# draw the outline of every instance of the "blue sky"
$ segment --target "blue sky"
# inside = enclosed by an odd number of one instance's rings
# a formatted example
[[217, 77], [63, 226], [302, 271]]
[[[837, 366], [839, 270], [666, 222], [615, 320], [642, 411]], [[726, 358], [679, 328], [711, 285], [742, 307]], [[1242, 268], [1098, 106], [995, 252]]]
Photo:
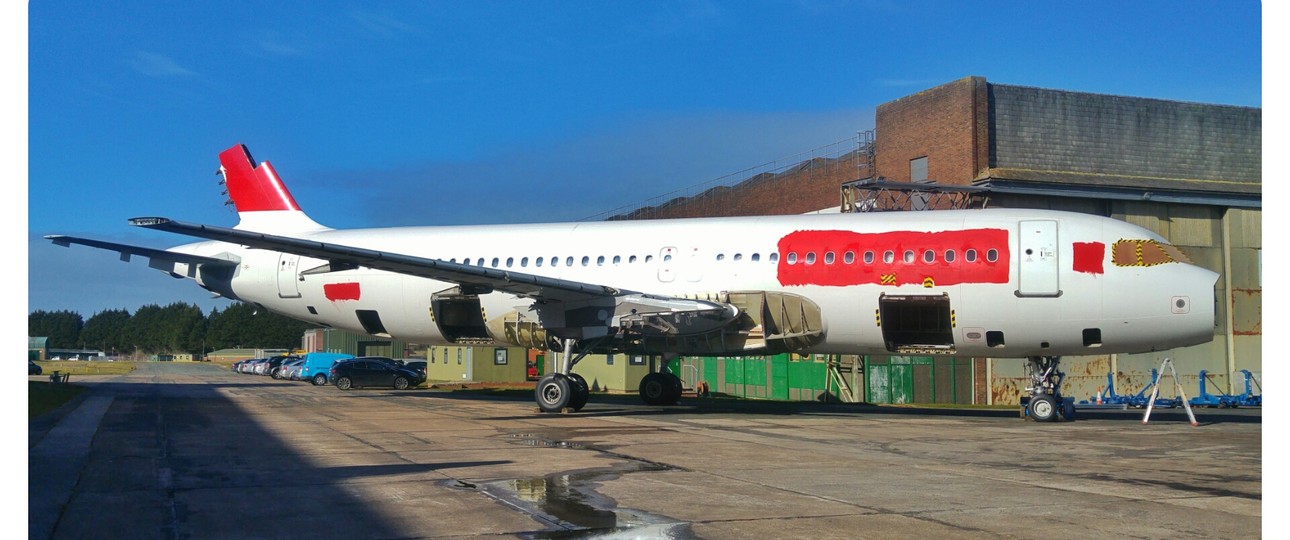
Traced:
[[237, 221], [216, 184], [217, 152], [245, 142], [257, 160], [271, 160], [303, 208], [320, 223], [340, 227], [574, 220], [838, 142], [872, 126], [876, 105], [972, 74], [996, 83], [1263, 108], [1262, 5], [1256, 2], [1160, 1], [1031, 2], [1027, 1], [571, 2], [214, 2], [41, 0], [27, 4], [27, 190], [28, 310], [76, 310], [87, 318], [99, 310], [187, 300], [209, 310], [227, 305], [188, 282], [167, 278], [138, 260], [127, 265], [101, 249], [54, 247], [42, 235], [65, 234], [157, 247], [186, 243], [189, 239], [128, 227], [126, 218], [153, 215], [231, 227]]

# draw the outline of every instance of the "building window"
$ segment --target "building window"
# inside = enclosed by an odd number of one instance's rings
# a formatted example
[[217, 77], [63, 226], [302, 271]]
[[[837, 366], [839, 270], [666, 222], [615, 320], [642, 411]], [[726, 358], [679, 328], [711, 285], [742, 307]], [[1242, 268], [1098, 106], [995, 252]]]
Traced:
[[457, 364], [460, 365], [462, 364], [462, 350], [463, 349], [459, 348], [456, 350], [456, 354]]
[[506, 365], [508, 362], [508, 350], [505, 348], [496, 348], [494, 354], [494, 365]]
[[645, 356], [641, 355], [631, 355], [629, 362], [630, 365], [645, 365], [646, 361]]
[[910, 160], [910, 182], [925, 182], [929, 179], [928, 174], [928, 160], [927, 156], [920, 157]]

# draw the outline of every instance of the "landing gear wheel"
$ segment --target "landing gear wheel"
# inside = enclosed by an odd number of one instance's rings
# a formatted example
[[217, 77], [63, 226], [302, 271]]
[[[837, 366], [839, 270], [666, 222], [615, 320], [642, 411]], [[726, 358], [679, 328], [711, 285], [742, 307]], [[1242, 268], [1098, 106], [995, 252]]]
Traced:
[[649, 373], [642, 378], [639, 387], [639, 393], [643, 401], [648, 405], [663, 405], [668, 403], [667, 399], [672, 390], [672, 386], [666, 375], [661, 373]]
[[668, 399], [663, 403], [666, 405], [673, 405], [678, 403], [683, 392], [683, 383], [679, 377], [670, 373], [664, 374], [667, 378], [670, 386], [669, 389]]
[[321, 386], [327, 384], [327, 375], [319, 373], [315, 375], [312, 379], [313, 385], [317, 386]]
[[567, 407], [571, 407], [571, 402], [574, 395], [573, 388], [576, 384], [571, 382], [567, 376], [560, 374], [551, 374], [542, 378], [535, 387], [535, 398], [542, 412], [560, 412]]
[[643, 401], [649, 405], [672, 405], [677, 403], [682, 393], [682, 383], [679, 377], [669, 373], [651, 373], [642, 378], [639, 389], [639, 393]]
[[1029, 413], [1032, 419], [1038, 422], [1046, 422], [1055, 421], [1058, 415], [1058, 406], [1054, 397], [1047, 394], [1041, 394], [1031, 397], [1029, 404]]
[[570, 379], [572, 396], [570, 400], [569, 407], [576, 411], [580, 410], [587, 404], [589, 397], [589, 386], [585, 378], [575, 373], [569, 373], [568, 378]]

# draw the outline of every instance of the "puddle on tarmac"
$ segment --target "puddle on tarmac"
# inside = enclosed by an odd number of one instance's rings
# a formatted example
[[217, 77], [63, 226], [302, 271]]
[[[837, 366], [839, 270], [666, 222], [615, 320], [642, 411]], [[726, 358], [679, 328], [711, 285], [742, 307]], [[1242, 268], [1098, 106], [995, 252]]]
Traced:
[[[630, 509], [619, 508], [614, 500], [595, 492], [599, 483], [618, 478], [624, 473], [668, 470], [669, 466], [612, 454], [628, 461], [612, 470], [594, 470], [532, 478], [501, 481], [484, 485], [481, 489], [494, 497], [528, 511], [536, 518], [549, 524], [553, 530], [535, 533], [526, 537], [536, 539], [564, 539], [575, 538], [598, 539], [654, 538], [665, 539], [694, 539], [688, 524]], [[529, 433], [517, 433], [510, 436], [516, 444], [557, 448], [586, 449], [584, 445], [545, 438]]]

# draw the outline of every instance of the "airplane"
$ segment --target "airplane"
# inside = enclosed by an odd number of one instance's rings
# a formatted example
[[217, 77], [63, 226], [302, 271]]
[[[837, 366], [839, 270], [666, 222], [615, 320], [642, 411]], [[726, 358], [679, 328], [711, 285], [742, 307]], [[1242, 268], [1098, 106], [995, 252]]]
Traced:
[[[299, 207], [269, 162], [256, 162], [244, 144], [220, 152], [220, 175], [240, 221], [231, 228], [152, 217], [131, 218], [130, 225], [205, 239], [163, 250], [60, 235], [45, 237], [60, 246], [80, 244], [149, 259], [149, 266], [196, 283], [210, 292], [310, 323], [426, 345], [496, 344], [549, 350], [560, 355], [552, 372], [538, 380], [534, 397], [542, 412], [578, 411], [588, 403], [589, 387], [573, 367], [588, 354], [617, 353], [655, 357], [764, 355], [778, 353], [880, 355], [927, 354], [1026, 359], [1030, 381], [1027, 414], [1037, 421], [1055, 421], [1062, 413], [1060, 356], [1158, 351], [1208, 342], [1214, 336], [1216, 273], [1191, 263], [1182, 251], [1147, 229], [1107, 217], [1037, 209], [981, 209], [469, 226], [418, 226], [337, 230], [318, 224]], [[675, 404], [683, 391], [679, 377], [653, 361], [638, 390], [647, 405]]]

